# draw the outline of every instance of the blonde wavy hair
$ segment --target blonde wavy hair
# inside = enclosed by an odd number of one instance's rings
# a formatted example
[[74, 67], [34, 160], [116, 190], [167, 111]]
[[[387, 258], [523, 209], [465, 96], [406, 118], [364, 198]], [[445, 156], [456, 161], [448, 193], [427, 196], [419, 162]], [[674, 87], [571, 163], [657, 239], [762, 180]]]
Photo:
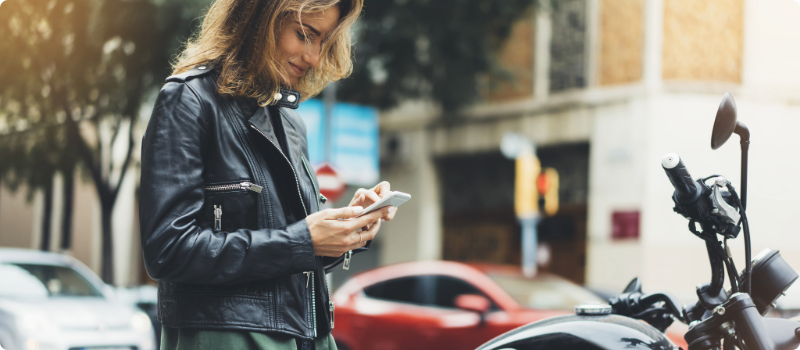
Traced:
[[279, 91], [284, 73], [275, 57], [277, 39], [282, 21], [290, 16], [297, 16], [299, 21], [301, 13], [316, 13], [339, 5], [340, 17], [338, 24], [322, 43], [318, 67], [309, 69], [291, 88], [301, 93], [304, 99], [317, 95], [329, 82], [339, 80], [350, 75], [352, 71], [350, 28], [360, 14], [364, 0], [215, 0], [205, 17], [200, 31], [187, 42], [184, 49], [175, 59], [173, 65], [173, 74], [178, 74], [189, 70], [198, 65], [213, 64], [219, 72], [217, 92], [223, 95], [254, 98], [262, 105], [274, 103], [274, 95]]

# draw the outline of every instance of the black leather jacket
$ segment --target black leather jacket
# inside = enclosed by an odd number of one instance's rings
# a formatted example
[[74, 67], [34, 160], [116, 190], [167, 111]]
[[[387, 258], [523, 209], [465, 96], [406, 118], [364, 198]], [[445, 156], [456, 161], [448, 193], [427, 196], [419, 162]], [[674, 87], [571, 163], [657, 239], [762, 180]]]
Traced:
[[[197, 66], [193, 70], [169, 78], [159, 94], [143, 140], [140, 197], [140, 227], [145, 266], [151, 277], [159, 282], [158, 309], [159, 318], [166, 327], [240, 330], [284, 333], [299, 338], [308, 339], [329, 333], [333, 326], [333, 309], [324, 275], [341, 262], [347, 254], [339, 258], [315, 257], [306, 216], [317, 211], [322, 198], [317, 188], [315, 175], [308, 162], [305, 126], [294, 110], [300, 102], [299, 93], [289, 90], [281, 90], [283, 96], [276, 106], [258, 108], [254, 115], [244, 115], [236, 100], [216, 93], [216, 77], [211, 66]], [[280, 114], [289, 152], [284, 155], [274, 135], [267, 113]]]

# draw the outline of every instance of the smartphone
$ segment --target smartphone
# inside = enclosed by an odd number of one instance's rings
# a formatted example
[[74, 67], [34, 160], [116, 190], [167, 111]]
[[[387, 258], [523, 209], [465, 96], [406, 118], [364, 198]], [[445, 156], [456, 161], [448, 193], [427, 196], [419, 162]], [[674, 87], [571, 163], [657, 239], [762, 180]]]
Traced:
[[363, 212], [359, 216], [359, 217], [367, 214], [376, 210], [389, 206], [393, 206], [397, 207], [409, 200], [411, 197], [409, 194], [401, 192], [396, 191], [392, 191], [386, 196], [377, 202], [365, 208]]

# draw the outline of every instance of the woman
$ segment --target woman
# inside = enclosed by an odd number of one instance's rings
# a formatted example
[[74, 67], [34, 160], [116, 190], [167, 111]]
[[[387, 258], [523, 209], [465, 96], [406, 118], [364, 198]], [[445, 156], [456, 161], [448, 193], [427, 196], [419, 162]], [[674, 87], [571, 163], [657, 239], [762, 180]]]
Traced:
[[354, 253], [362, 251], [379, 230], [381, 220], [391, 220], [395, 213], [392, 207], [357, 217], [364, 208], [389, 192], [389, 184], [384, 182], [370, 190], [359, 189], [350, 207], [318, 211], [323, 200], [307, 159], [306, 131], [295, 110], [302, 97], [316, 95], [328, 82], [346, 77], [351, 71], [349, 29], [361, 11], [362, 0], [217, 0], [209, 10], [200, 32], [179, 56], [174, 72], [160, 92], [143, 141], [140, 205], [140, 222], [145, 265], [150, 276], [159, 281], [159, 317], [163, 325], [162, 349], [336, 349], [331, 336], [334, 309], [324, 275]]

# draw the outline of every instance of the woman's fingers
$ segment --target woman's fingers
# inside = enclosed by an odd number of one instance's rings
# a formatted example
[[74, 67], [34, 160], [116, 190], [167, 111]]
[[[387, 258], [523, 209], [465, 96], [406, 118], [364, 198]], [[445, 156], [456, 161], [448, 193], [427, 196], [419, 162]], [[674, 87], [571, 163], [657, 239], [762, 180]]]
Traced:
[[337, 257], [343, 253], [364, 246], [366, 242], [373, 239], [380, 228], [381, 218], [389, 214], [389, 207], [385, 207], [359, 217], [357, 216], [363, 212], [363, 207], [355, 206], [333, 209], [327, 209], [321, 212], [310, 215], [307, 219], [313, 242], [315, 255]]
[[389, 193], [391, 192], [390, 187], [390, 183], [386, 181], [381, 182], [371, 189], [371, 191], [377, 193], [381, 198], [385, 196]]
[[391, 221], [394, 217], [396, 214], [398, 208], [394, 206], [390, 206], [387, 210], [387, 214], [383, 217], [381, 218], [385, 221]]
[[348, 206], [356, 206], [356, 205], [364, 207], [364, 200], [365, 198], [363, 194], [357, 190]]
[[[391, 191], [390, 183], [386, 181], [383, 181], [374, 187], [373, 186], [372, 191], [378, 194], [382, 198], [389, 194]], [[392, 207], [389, 213], [381, 218], [385, 221], [391, 221], [394, 217], [396, 211], [396, 207]]]
[[360, 195], [364, 195], [365, 199], [363, 204], [366, 206], [370, 205], [380, 200], [382, 198], [375, 191], [371, 190], [364, 189], [362, 188], [357, 191]]
[[352, 244], [345, 249], [352, 250], [360, 248], [366, 246], [367, 242], [373, 239], [377, 233], [380, 228], [380, 219], [371, 226], [369, 230], [365, 231], [357, 232], [353, 237]]
[[374, 223], [370, 226], [369, 230], [362, 232], [362, 236], [365, 242], [366, 241], [373, 240], [381, 226], [381, 222], [379, 219], [378, 221]]
[[369, 225], [377, 221], [388, 214], [388, 207], [385, 207], [374, 211], [360, 217], [354, 218], [346, 222], [346, 228], [350, 231], [355, 231], [355, 230]]
[[374, 203], [378, 201], [385, 196], [391, 192], [389, 182], [383, 181], [375, 186], [371, 189], [367, 189], [361, 188], [357, 190], [354, 196], [349, 205], [351, 206], [359, 204], [365, 207]]
[[344, 219], [348, 219], [356, 217], [363, 212], [364, 207], [358, 206], [354, 206], [350, 207], [346, 207], [333, 209], [326, 209], [325, 219], [332, 220]]

